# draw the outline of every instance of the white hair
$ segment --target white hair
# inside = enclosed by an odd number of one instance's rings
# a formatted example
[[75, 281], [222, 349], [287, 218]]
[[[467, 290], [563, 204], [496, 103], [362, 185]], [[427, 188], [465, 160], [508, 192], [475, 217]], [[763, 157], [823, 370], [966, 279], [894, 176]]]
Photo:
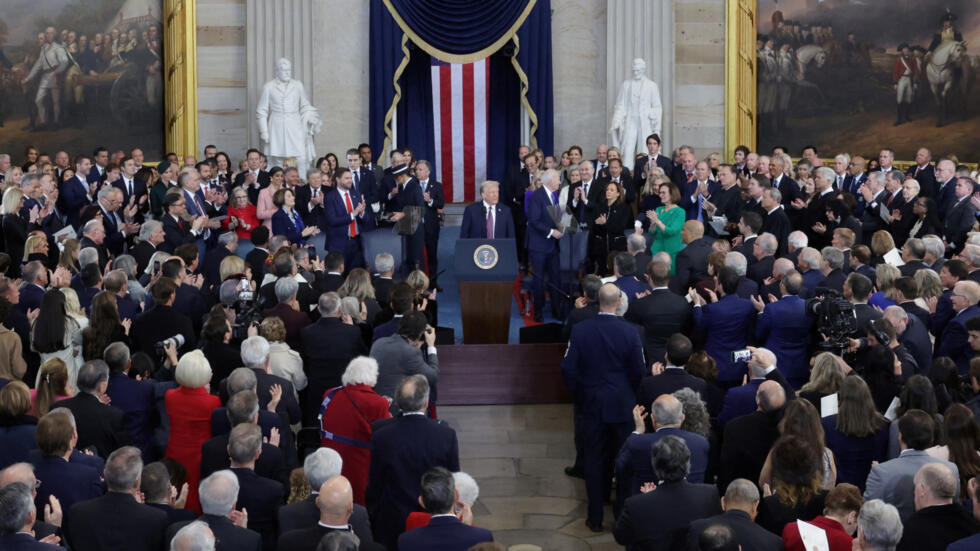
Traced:
[[747, 259], [742, 253], [735, 251], [726, 253], [724, 264], [727, 267], [731, 268], [741, 277], [746, 275], [747, 269]]
[[82, 234], [87, 235], [91, 232], [97, 227], [104, 227], [103, 223], [99, 218], [94, 218], [85, 223], [83, 227]]
[[243, 341], [240, 348], [240, 352], [244, 366], [252, 368], [260, 368], [264, 367], [269, 356], [270, 352], [270, 346], [268, 342], [264, 337], [258, 336], [252, 336]]
[[662, 251], [655, 254], [652, 258], [652, 262], [662, 262], [669, 268], [672, 264], [672, 257], [666, 251]]
[[374, 264], [376, 273], [381, 274], [390, 272], [394, 267], [394, 258], [390, 253], [384, 252], [375, 256]]
[[879, 499], [874, 499], [865, 502], [861, 508], [858, 518], [858, 527], [867, 543], [876, 550], [894, 550], [903, 535], [903, 525], [897, 508]]
[[364, 384], [373, 387], [377, 384], [379, 369], [377, 360], [373, 358], [365, 356], [358, 356], [350, 361], [343, 374], [341, 381], [344, 386], [355, 384]]
[[628, 308], [629, 304], [628, 296], [625, 291], [620, 290], [620, 300], [617, 306], [615, 313], [616, 316], [620, 317], [624, 316]]
[[938, 259], [944, 257], [945, 253], [945, 246], [942, 240], [935, 236], [927, 236], [922, 238], [922, 239], [927, 251], [932, 252]]
[[212, 371], [209, 362], [201, 350], [194, 350], [183, 355], [178, 362], [175, 372], [175, 380], [180, 385], [189, 388], [201, 388], [211, 381], [212, 375]]
[[94, 264], [98, 262], [98, 250], [94, 247], [85, 247], [80, 250], [78, 259], [80, 267], [84, 268], [86, 266], [90, 264]]
[[199, 483], [199, 493], [201, 506], [204, 513], [223, 517], [230, 513], [237, 501], [240, 488], [239, 480], [231, 470], [221, 470], [213, 473]]
[[170, 551], [214, 551], [216, 538], [209, 526], [204, 521], [196, 520], [184, 526], [178, 531], [171, 541], [170, 546]]
[[455, 488], [459, 495], [459, 501], [471, 506], [474, 504], [479, 495], [479, 487], [475, 479], [470, 475], [461, 471], [453, 473]]
[[793, 246], [796, 250], [802, 249], [808, 246], [808, 239], [807, 235], [803, 232], [798, 230], [790, 233], [787, 238], [788, 243]]
[[305, 458], [303, 466], [304, 473], [314, 492], [318, 491], [322, 484], [334, 476], [341, 474], [343, 464], [343, 460], [337, 451], [330, 448], [323, 447], [316, 450]]
[[799, 259], [800, 259], [807, 264], [809, 269], [819, 269], [822, 261], [822, 257], [819, 251], [814, 248], [806, 247], [800, 252]]

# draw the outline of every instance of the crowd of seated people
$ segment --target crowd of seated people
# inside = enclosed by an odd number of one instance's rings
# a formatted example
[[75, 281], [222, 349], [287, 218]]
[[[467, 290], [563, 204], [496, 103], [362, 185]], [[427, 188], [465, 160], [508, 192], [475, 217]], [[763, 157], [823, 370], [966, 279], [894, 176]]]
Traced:
[[[267, 167], [260, 152], [250, 149], [236, 171], [228, 155], [209, 145], [202, 160], [172, 156], [152, 167], [138, 155], [96, 149], [93, 156], [39, 153], [20, 168], [0, 153], [2, 228], [0, 274], [0, 540], [15, 549], [346, 549], [492, 549], [492, 533], [472, 525], [477, 484], [461, 471], [455, 430], [434, 419], [440, 365], [435, 339], [437, 282], [425, 262], [399, 267], [389, 252], [365, 260], [361, 234], [378, 226], [363, 214], [397, 211], [399, 193], [413, 184], [418, 161], [403, 149], [381, 168], [365, 144], [348, 151], [349, 169], [326, 157], [304, 174], [294, 166]], [[980, 196], [969, 168], [921, 149], [914, 165], [900, 172], [889, 149], [881, 150], [873, 172], [859, 155], [839, 154], [825, 167], [812, 147], [795, 163], [783, 149], [764, 154], [737, 148], [732, 165], [698, 157], [685, 145], [666, 158], [653, 134], [646, 154], [629, 161], [602, 145], [590, 162], [575, 145], [558, 158], [524, 148], [501, 180], [480, 188], [491, 229], [498, 200], [510, 212], [524, 269], [551, 278], [559, 229], [538, 227], [549, 205], [565, 210], [589, 236], [580, 272], [581, 292], [565, 328], [599, 315], [616, 314], [639, 332], [647, 375], [628, 393], [616, 396], [635, 409], [621, 440], [603, 443], [617, 483], [605, 487], [616, 518], [606, 527], [627, 549], [804, 549], [806, 534], [797, 519], [824, 529], [833, 551], [855, 544], [864, 549], [969, 549], [978, 544], [977, 497], [980, 463], [980, 233], [974, 233]], [[603, 282], [615, 283], [623, 297], [615, 313], [599, 312], [596, 299]], [[567, 475], [583, 476], [581, 448]], [[535, 314], [543, 311], [545, 292], [535, 288]], [[576, 402], [576, 425], [590, 405]]]

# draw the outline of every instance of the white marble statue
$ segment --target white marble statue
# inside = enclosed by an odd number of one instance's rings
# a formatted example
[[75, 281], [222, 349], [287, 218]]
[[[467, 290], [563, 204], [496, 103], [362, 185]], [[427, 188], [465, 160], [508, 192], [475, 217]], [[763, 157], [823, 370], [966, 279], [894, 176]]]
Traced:
[[620, 149], [624, 161], [631, 163], [637, 153], [646, 151], [646, 139], [651, 133], [661, 133], [663, 112], [658, 85], [645, 76], [646, 64], [642, 58], [635, 58], [632, 64], [632, 79], [624, 81], [617, 98], [610, 129], [614, 144]]
[[291, 78], [292, 63], [287, 59], [281, 57], [276, 63], [276, 78], [264, 84], [256, 110], [260, 138], [270, 165], [281, 166], [285, 158], [295, 157], [302, 175], [316, 157], [312, 137], [322, 129], [322, 123], [317, 110], [309, 101], [302, 82]]

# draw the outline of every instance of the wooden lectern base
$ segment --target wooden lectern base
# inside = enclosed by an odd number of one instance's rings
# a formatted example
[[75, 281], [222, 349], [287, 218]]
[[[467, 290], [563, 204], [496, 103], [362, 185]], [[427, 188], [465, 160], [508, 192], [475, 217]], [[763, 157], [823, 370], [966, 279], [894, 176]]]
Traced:
[[508, 343], [513, 290], [513, 282], [459, 281], [459, 290], [463, 329], [463, 340], [465, 344], [504, 344]]
[[438, 405], [515, 404], [571, 403], [571, 395], [566, 386], [561, 373], [561, 362], [565, 353], [566, 343], [548, 343], [543, 344], [477, 345], [455, 345], [438, 347], [440, 370], [438, 385]]

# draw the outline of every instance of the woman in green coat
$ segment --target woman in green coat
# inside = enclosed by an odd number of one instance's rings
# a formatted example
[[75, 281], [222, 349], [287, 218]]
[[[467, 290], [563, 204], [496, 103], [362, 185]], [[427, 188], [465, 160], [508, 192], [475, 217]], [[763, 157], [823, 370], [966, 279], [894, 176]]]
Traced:
[[661, 184], [659, 190], [659, 196], [663, 205], [653, 210], [647, 210], [646, 215], [650, 221], [649, 232], [654, 237], [650, 248], [651, 255], [655, 255], [660, 252], [667, 252], [671, 257], [671, 274], [674, 274], [676, 255], [684, 246], [681, 237], [681, 231], [686, 219], [686, 211], [678, 205], [681, 197], [679, 190], [675, 184], [668, 182]]

